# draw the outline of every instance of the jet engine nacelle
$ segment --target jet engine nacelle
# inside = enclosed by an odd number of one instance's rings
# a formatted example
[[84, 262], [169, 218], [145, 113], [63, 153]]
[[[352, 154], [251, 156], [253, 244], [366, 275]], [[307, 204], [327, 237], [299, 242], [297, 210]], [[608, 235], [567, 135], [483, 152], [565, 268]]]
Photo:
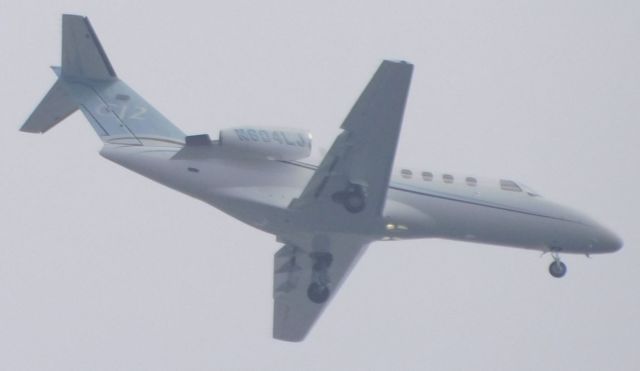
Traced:
[[241, 127], [220, 130], [219, 145], [225, 150], [252, 158], [261, 158], [275, 160], [295, 160], [305, 158], [309, 156], [311, 152], [311, 137], [310, 133], [302, 130], [278, 128], [266, 128]]

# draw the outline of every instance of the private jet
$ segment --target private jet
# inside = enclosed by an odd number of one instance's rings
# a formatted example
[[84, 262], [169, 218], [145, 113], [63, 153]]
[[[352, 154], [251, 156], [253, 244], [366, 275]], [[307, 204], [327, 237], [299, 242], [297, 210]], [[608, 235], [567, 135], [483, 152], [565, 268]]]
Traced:
[[549, 201], [522, 183], [507, 179], [487, 179], [422, 169], [394, 167], [394, 159], [414, 65], [404, 61], [383, 61], [344, 120], [332, 145], [319, 161], [311, 161], [312, 139], [310, 132], [297, 128], [240, 126], [220, 130], [213, 140], [208, 134], [187, 135], [119, 79], [87, 17], [63, 14], [61, 66], [52, 68], [58, 79], [20, 129], [24, 132], [43, 134], [79, 109], [103, 142], [99, 155], [143, 176], [209, 204], [251, 226], [273, 235], [282, 246], [275, 254], [273, 280], [273, 337], [285, 341], [302, 341], [371, 242], [427, 238], [437, 238], [536, 250], [553, 257], [548, 271], [554, 277], [563, 277], [568, 269], [560, 258], [561, 253], [590, 255], [615, 252], [622, 247], [622, 241], [615, 233], [581, 213]]

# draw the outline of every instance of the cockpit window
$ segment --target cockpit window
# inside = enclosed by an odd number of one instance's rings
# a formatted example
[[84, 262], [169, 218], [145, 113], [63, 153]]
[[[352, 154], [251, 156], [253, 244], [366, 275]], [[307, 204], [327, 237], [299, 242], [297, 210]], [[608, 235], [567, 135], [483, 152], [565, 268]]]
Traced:
[[516, 192], [522, 192], [522, 190], [514, 181], [508, 180], [500, 180], [500, 185], [502, 190]]
[[452, 175], [448, 174], [444, 174], [442, 177], [444, 183], [451, 184], [454, 182], [454, 177]]
[[424, 181], [432, 181], [434, 177], [433, 174], [433, 173], [425, 171], [423, 172], [422, 173], [422, 177]]
[[473, 177], [467, 177], [465, 180], [467, 185], [470, 186], [475, 187], [477, 184], [477, 179]]
[[407, 169], [402, 169], [401, 172], [401, 176], [406, 179], [408, 179], [412, 178], [412, 171]]

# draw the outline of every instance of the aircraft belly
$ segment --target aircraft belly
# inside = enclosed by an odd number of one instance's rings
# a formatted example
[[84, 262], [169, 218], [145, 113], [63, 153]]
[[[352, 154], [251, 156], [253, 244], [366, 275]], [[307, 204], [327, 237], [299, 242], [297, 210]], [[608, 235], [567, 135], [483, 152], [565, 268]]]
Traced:
[[264, 160], [254, 161], [227, 159], [208, 159], [204, 161], [171, 160], [177, 151], [173, 148], [169, 149], [135, 146], [105, 146], [100, 154], [107, 159], [166, 186], [201, 200], [248, 224], [271, 233], [279, 233], [282, 227], [278, 224], [286, 218], [282, 215], [293, 198], [300, 194], [310, 175], [306, 170], [284, 164], [277, 161]]
[[[512, 211], [505, 208], [499, 208], [477, 203], [463, 202], [414, 194], [396, 190], [390, 193], [390, 198], [393, 202], [408, 205], [421, 211], [429, 222], [423, 225], [408, 226], [407, 238], [420, 238], [431, 237], [540, 250], [559, 249], [566, 252], [584, 253], [587, 248], [593, 244], [593, 232], [590, 226], [566, 220], [520, 211]], [[399, 230], [398, 234], [403, 238]]]
[[199, 199], [206, 199], [207, 182], [196, 176], [198, 174], [190, 171], [188, 166], [169, 160], [175, 153], [175, 149], [150, 148], [141, 146], [106, 146], [99, 152], [102, 156], [128, 169], [166, 186]]
[[259, 229], [274, 234], [278, 234], [286, 230], [287, 213], [287, 207], [293, 197], [297, 195], [301, 192], [301, 188], [277, 187], [230, 187], [217, 189], [209, 196], [208, 203], [233, 217]]

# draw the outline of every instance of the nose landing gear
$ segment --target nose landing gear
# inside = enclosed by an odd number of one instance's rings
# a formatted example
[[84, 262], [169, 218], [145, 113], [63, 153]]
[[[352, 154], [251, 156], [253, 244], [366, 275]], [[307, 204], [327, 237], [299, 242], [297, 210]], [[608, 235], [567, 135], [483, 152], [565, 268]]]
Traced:
[[551, 252], [552, 256], [554, 260], [550, 265], [549, 268], [549, 272], [552, 276], [556, 278], [560, 278], [564, 276], [567, 272], [567, 268], [565, 264], [561, 261], [559, 256], [557, 252]]

